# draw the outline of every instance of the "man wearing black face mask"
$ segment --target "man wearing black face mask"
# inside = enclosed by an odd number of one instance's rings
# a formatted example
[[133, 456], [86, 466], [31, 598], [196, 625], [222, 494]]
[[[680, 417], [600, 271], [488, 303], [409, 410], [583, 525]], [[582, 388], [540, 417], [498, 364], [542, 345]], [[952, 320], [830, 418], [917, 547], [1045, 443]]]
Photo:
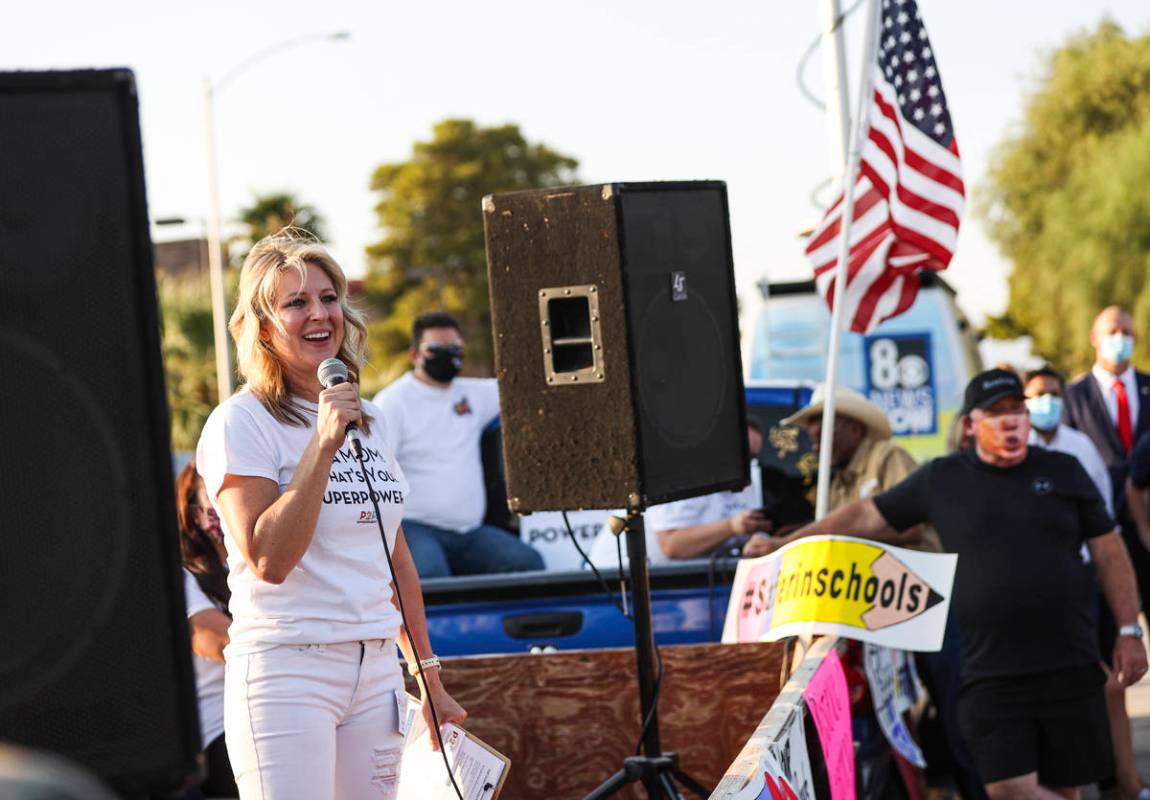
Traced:
[[457, 321], [446, 313], [426, 313], [417, 318], [413, 327], [411, 355], [413, 369], [376, 395], [374, 402], [383, 411], [387, 436], [394, 444], [395, 455], [409, 482], [402, 528], [419, 573], [422, 578], [544, 569], [540, 553], [505, 531], [482, 524], [486, 509], [486, 495], [479, 442], [483, 430], [498, 414], [498, 391], [495, 379], [457, 378], [463, 364], [463, 342]]

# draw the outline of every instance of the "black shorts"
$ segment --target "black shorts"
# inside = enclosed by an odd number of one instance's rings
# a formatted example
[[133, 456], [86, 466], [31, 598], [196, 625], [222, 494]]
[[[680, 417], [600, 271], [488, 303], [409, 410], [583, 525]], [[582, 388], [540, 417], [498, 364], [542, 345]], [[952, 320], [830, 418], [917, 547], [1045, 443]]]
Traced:
[[1091, 670], [1070, 670], [1047, 683], [1046, 676], [1030, 676], [979, 683], [964, 689], [959, 699], [958, 708], [961, 731], [983, 783], [991, 783], [1036, 772], [1042, 785], [1054, 788], [1080, 786], [1110, 777], [1113, 772], [1108, 716], [1102, 685]]
[[1101, 658], [1109, 667], [1113, 667], [1113, 653], [1117, 638], [1117, 624], [1107, 602], [1100, 591], [1098, 592], [1097, 601], [1097, 627], [1099, 654]]

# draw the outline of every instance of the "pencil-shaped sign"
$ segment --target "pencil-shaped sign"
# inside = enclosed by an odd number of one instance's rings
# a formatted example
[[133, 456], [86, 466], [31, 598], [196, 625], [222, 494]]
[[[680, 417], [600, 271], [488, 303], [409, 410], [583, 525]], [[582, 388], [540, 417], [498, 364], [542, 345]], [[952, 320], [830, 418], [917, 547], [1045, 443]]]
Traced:
[[774, 640], [793, 635], [827, 633], [905, 650], [938, 651], [941, 647], [957, 555], [924, 553], [849, 537], [831, 536], [798, 540], [765, 557], [739, 562], [722, 637], [726, 643]]

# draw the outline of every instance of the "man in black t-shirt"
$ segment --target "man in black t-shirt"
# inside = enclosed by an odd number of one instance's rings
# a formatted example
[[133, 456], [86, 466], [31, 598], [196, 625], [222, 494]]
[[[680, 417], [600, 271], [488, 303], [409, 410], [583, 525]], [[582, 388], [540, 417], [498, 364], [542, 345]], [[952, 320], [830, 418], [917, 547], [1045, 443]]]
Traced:
[[1029, 424], [1021, 382], [1013, 372], [997, 369], [976, 375], [966, 389], [963, 424], [975, 447], [927, 463], [890, 490], [840, 508], [795, 535], [848, 534], [866, 538], [885, 537], [926, 522], [938, 531], [944, 550], [958, 554], [951, 604], [962, 638], [962, 691], [958, 708], [964, 734], [990, 798], [1077, 797], [1076, 787], [1108, 776], [1112, 771], [1108, 724], [1092, 609], [1095, 587], [1079, 553], [1084, 540], [1089, 548], [1103, 592], [1123, 632], [1115, 644], [1113, 667], [1124, 686], [1139, 680], [1148, 668], [1137, 619], [1139, 607], [1135, 579], [1125, 547], [1089, 476], [1071, 455], [1028, 447]]

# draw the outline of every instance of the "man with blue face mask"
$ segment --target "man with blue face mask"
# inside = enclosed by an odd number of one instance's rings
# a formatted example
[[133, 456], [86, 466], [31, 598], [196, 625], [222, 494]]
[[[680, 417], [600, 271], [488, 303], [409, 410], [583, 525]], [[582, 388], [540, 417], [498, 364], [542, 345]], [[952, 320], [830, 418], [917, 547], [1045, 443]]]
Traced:
[[1035, 446], [1069, 454], [1077, 458], [1097, 488], [1109, 513], [1113, 514], [1113, 489], [1108, 470], [1096, 447], [1087, 435], [1064, 424], [1063, 420], [1065, 383], [1062, 374], [1047, 365], [1027, 373], [1025, 381], [1025, 397], [1031, 425], [1029, 444]]
[[[1124, 487], [1128, 461], [1133, 444], [1140, 436], [1150, 430], [1150, 375], [1135, 370], [1131, 363], [1135, 339], [1133, 321], [1129, 313], [1117, 306], [1110, 306], [1100, 312], [1092, 327], [1091, 342], [1096, 352], [1096, 360], [1091, 372], [1075, 380], [1066, 390], [1066, 420], [1069, 425], [1084, 432], [1092, 439], [1111, 472], [1112, 486]], [[1117, 494], [1114, 505], [1121, 517], [1124, 504]]]
[[1128, 547], [1137, 574], [1141, 597], [1150, 603], [1150, 554], [1138, 538], [1136, 527], [1131, 521], [1124, 489], [1128, 475], [1130, 454], [1134, 443], [1150, 430], [1150, 375], [1133, 369], [1131, 360], [1135, 339], [1133, 321], [1129, 313], [1115, 305], [1102, 310], [1094, 321], [1090, 340], [1096, 351], [1096, 361], [1090, 372], [1073, 381], [1065, 390], [1065, 423], [1090, 437], [1109, 470], [1112, 489], [1112, 507]]
[[1119, 306], [1109, 306], [1100, 313], [1092, 326], [1091, 341], [1096, 351], [1096, 361], [1090, 372], [1078, 378], [1066, 387], [1064, 418], [1066, 424], [1086, 434], [1094, 444], [1109, 472], [1112, 489], [1111, 507], [1121, 528], [1137, 574], [1141, 596], [1150, 603], [1150, 554], [1140, 541], [1130, 518], [1124, 490], [1129, 470], [1129, 459], [1134, 442], [1150, 431], [1150, 375], [1133, 369], [1131, 359], [1135, 338], [1132, 317]]

